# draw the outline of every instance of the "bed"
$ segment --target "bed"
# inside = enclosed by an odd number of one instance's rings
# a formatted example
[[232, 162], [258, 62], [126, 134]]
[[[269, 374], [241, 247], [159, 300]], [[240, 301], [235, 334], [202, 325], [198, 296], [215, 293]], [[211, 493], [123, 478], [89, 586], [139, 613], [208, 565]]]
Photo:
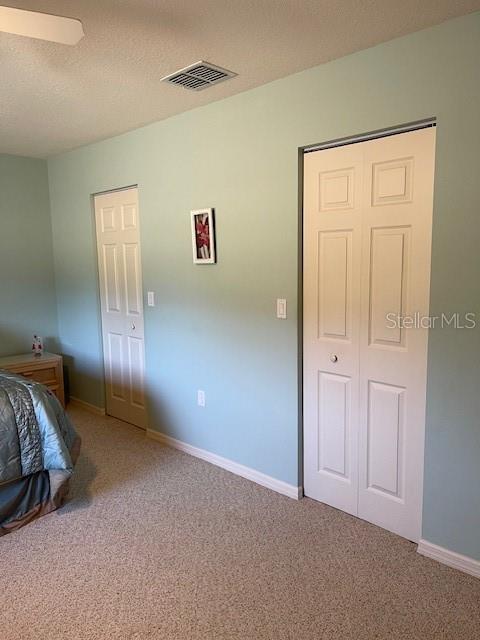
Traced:
[[0, 370], [0, 537], [61, 506], [67, 494], [69, 481], [80, 449], [80, 440], [69, 418], [54, 394], [41, 384], [4, 370]]

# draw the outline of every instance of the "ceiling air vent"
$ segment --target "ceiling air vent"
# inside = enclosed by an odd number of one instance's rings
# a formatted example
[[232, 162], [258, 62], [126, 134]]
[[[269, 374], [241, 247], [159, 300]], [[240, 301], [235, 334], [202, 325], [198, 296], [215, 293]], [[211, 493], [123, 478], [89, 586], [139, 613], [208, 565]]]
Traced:
[[172, 84], [181, 86], [188, 90], [199, 91], [228, 79], [236, 76], [237, 74], [207, 62], [200, 61], [165, 77], [160, 80]]

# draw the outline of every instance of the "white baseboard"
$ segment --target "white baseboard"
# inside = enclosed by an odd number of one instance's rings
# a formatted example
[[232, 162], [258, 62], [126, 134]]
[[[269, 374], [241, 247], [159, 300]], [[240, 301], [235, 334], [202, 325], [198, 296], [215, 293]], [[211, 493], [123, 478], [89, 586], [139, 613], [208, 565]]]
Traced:
[[234, 474], [250, 480], [279, 493], [297, 500], [303, 496], [303, 488], [292, 485], [235, 462], [231, 460], [196, 447], [183, 442], [152, 429], [147, 429], [147, 436], [166, 445], [192, 455], [224, 469]]
[[85, 410], [95, 414], [104, 416], [106, 413], [105, 409], [89, 403], [72, 396], [70, 396], [69, 400], [69, 404], [82, 408]]
[[474, 559], [470, 557], [459, 554], [425, 540], [421, 539], [418, 544], [417, 552], [422, 555], [476, 577], [480, 579], [480, 561]]

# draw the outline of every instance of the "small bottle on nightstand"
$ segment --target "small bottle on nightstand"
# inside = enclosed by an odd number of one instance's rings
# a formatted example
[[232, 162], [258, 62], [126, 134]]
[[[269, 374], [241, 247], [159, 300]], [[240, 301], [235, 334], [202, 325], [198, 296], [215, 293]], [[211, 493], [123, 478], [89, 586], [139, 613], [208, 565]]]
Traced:
[[43, 342], [42, 337], [35, 335], [34, 334], [32, 346], [32, 350], [35, 356], [41, 356], [43, 353]]

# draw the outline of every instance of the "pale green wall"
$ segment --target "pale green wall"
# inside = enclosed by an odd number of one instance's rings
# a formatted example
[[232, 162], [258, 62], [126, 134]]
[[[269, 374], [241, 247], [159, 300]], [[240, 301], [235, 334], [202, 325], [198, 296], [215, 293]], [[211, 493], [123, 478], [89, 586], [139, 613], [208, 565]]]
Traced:
[[[478, 254], [480, 221], [479, 136], [480, 91], [478, 67], [480, 56], [480, 14], [475, 14], [379, 46], [127, 134], [49, 160], [49, 167], [60, 333], [63, 351], [73, 358], [72, 393], [94, 404], [103, 404], [102, 374], [93, 222], [90, 193], [139, 183], [145, 289], [156, 290], [157, 308], [146, 308], [147, 378], [152, 427], [296, 485], [299, 479], [297, 371], [297, 215], [297, 150], [300, 146], [434, 116], [438, 118], [432, 277], [432, 312], [478, 310], [480, 273]], [[430, 340], [424, 520], [424, 536], [433, 542], [480, 559], [480, 454], [479, 331], [434, 330]], [[217, 218], [218, 265], [194, 266], [191, 259], [189, 209], [215, 206]], [[289, 320], [275, 319], [276, 297], [288, 297]], [[199, 387], [206, 390], [207, 409], [197, 409], [194, 395]]]
[[46, 346], [54, 349], [57, 331], [53, 260], [48, 184], [47, 165], [45, 161], [0, 154], [0, 356], [31, 351], [32, 335], [36, 333], [46, 338]]

